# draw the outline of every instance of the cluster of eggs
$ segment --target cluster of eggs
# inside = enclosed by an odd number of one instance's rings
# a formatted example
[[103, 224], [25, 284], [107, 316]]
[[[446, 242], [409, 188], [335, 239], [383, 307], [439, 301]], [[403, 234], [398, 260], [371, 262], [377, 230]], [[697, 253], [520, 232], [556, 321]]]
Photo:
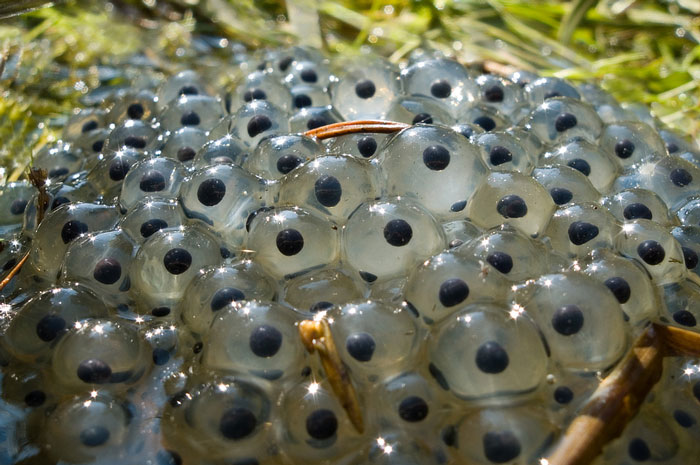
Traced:
[[[432, 53], [417, 53], [401, 68], [373, 56], [334, 64], [313, 50], [294, 48], [250, 56], [236, 90], [217, 96], [193, 70], [176, 74], [155, 87], [121, 94], [108, 109], [84, 109], [69, 119], [62, 140], [36, 153], [33, 164], [48, 173], [48, 201], [40, 208], [37, 191], [27, 182], [9, 183], [0, 189], [1, 278], [27, 253], [29, 259], [0, 295], [0, 354], [4, 365], [2, 396], [7, 415], [2, 453], [19, 463], [178, 464], [537, 464], [649, 320], [694, 330], [700, 317], [700, 151], [662, 126], [640, 106], [622, 106], [601, 89], [521, 72], [505, 77], [482, 73]], [[691, 360], [674, 360], [649, 407], [606, 452], [600, 463], [689, 463], [699, 455], [700, 367]], [[302, 320], [326, 320], [359, 399], [364, 428], [352, 424], [315, 354], [306, 352], [297, 328]], [[356, 133], [320, 140], [301, 133], [333, 123], [369, 119], [409, 123], [396, 135]]]

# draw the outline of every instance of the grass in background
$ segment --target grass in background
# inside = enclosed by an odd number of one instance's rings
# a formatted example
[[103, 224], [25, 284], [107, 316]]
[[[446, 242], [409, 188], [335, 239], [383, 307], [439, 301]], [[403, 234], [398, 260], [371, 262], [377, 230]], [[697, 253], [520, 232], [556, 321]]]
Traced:
[[96, 86], [125, 86], [140, 73], [132, 71], [127, 57], [141, 51], [152, 62], [153, 73], [168, 72], [180, 62], [187, 62], [202, 36], [224, 37], [252, 48], [297, 43], [324, 47], [332, 53], [361, 53], [369, 48], [398, 62], [419, 47], [437, 48], [464, 62], [493, 61], [575, 81], [596, 81], [623, 102], [645, 102], [664, 123], [700, 141], [700, 0], [637, 1], [629, 0], [575, 0], [568, 2], [516, 0], [439, 0], [435, 1], [321, 0], [254, 1], [250, 0], [113, 0], [109, 3], [70, 0], [56, 7], [40, 9], [0, 21], [0, 168], [0, 180], [17, 178], [36, 149], [59, 135], [61, 125], [71, 110], [81, 105]]

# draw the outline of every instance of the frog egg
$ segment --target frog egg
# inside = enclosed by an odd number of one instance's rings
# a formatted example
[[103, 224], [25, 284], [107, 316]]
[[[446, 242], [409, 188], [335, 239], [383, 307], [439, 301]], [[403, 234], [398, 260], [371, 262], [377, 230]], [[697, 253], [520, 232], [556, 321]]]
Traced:
[[290, 88], [292, 101], [292, 112], [294, 108], [298, 110], [308, 107], [325, 107], [332, 104], [331, 98], [325, 89], [312, 85], [301, 84]]
[[[465, 257], [474, 257], [484, 262], [483, 270], [487, 264], [494, 268], [499, 274], [510, 281], [517, 282], [536, 277], [543, 273], [546, 265], [541, 258], [545, 255], [542, 245], [513, 228], [507, 227], [501, 227], [478, 236], [467, 244], [455, 250], [456, 254]], [[499, 296], [494, 288], [490, 296]], [[488, 280], [490, 276], [483, 276], [482, 281]], [[484, 297], [488, 296], [490, 291], [486, 291]], [[502, 294], [505, 290], [499, 290]]]
[[458, 456], [469, 463], [481, 465], [535, 463], [543, 456], [559, 431], [535, 405], [525, 405], [515, 407], [501, 408], [485, 408], [468, 413], [457, 426], [456, 446]]
[[466, 220], [457, 220], [444, 223], [442, 225], [443, 230], [445, 235], [448, 248], [452, 249], [470, 241], [481, 235], [483, 231], [478, 227], [472, 223]]
[[548, 343], [553, 359], [568, 369], [574, 371], [596, 371], [603, 370], [613, 365], [623, 354], [627, 346], [627, 334], [622, 311], [616, 298], [605, 285], [581, 273], [568, 272], [556, 274], [544, 275], [535, 281], [526, 284], [516, 291], [513, 302], [525, 309], [530, 316], [537, 322]]
[[[368, 398], [369, 406], [367, 411], [372, 417], [372, 422], [377, 424], [383, 436], [385, 431], [390, 428], [396, 428], [417, 437], [426, 433], [430, 436], [436, 436], [442, 424], [449, 409], [441, 392], [434, 387], [431, 383], [418, 373], [408, 371], [376, 385], [369, 391]], [[430, 438], [421, 438], [425, 440]]]
[[323, 107], [305, 107], [300, 109], [289, 118], [289, 131], [295, 133], [299, 133], [314, 129], [342, 121], [342, 118], [332, 106], [328, 105]]
[[155, 366], [164, 366], [169, 364], [177, 354], [178, 344], [178, 332], [177, 327], [168, 322], [152, 321], [139, 328], [140, 337], [150, 344], [151, 348], [152, 359]]
[[139, 335], [136, 329], [128, 324], [114, 320], [100, 319], [91, 319], [78, 322], [61, 337], [52, 354], [51, 375], [54, 382], [64, 390], [72, 392], [85, 392], [98, 386], [113, 391], [124, 391], [139, 380], [151, 367], [151, 349]]
[[532, 105], [537, 106], [554, 97], [567, 97], [573, 99], [580, 100], [581, 96], [578, 90], [570, 83], [563, 79], [551, 77], [535, 78], [525, 86], [524, 90]]
[[676, 240], [680, 243], [684, 258], [684, 262], [689, 272], [699, 275], [700, 271], [698, 255], [700, 251], [700, 227], [694, 226], [683, 226], [681, 227], [676, 227], [671, 230], [671, 233]]
[[325, 60], [306, 60], [302, 59], [293, 63], [284, 79], [284, 84], [291, 88], [303, 84], [315, 86], [319, 88], [325, 88], [329, 84], [331, 75]]
[[137, 252], [132, 262], [131, 289], [132, 294], [137, 301], [147, 304], [152, 300], [160, 302], [175, 301], [181, 299], [188, 284], [199, 272], [202, 267], [219, 263], [221, 259], [219, 243], [216, 238], [206, 231], [196, 226], [192, 225], [182, 227], [176, 230], [159, 231], [148, 238]]
[[645, 219], [652, 220], [662, 225], [669, 226], [676, 224], [675, 218], [671, 216], [663, 200], [655, 192], [645, 189], [634, 188], [624, 190], [609, 196], [602, 199], [601, 204], [622, 223], [639, 219]]
[[252, 154], [244, 162], [243, 167], [250, 172], [267, 179], [278, 179], [290, 172], [306, 161], [317, 157], [323, 154], [323, 147], [316, 139], [297, 134], [291, 134], [268, 137], [261, 140]]
[[454, 131], [459, 133], [466, 138], [471, 141], [475, 136], [485, 133], [481, 126], [471, 123], [460, 123], [452, 126], [451, 129]]
[[235, 262], [212, 266], [202, 269], [189, 285], [179, 306], [182, 319], [192, 332], [205, 335], [218, 311], [229, 307], [231, 303], [246, 300], [272, 301], [278, 292], [275, 283], [258, 265], [249, 260], [240, 260]]
[[588, 178], [579, 171], [571, 167], [559, 165], [553, 166], [545, 166], [534, 169], [532, 173], [533, 178], [549, 191], [551, 197], [556, 205], [565, 205], [572, 202], [594, 202], [598, 201], [600, 194], [592, 184]]
[[476, 78], [475, 82], [479, 88], [476, 99], [483, 105], [491, 107], [503, 114], [512, 117], [517, 121], [529, 111], [526, 97], [521, 87], [508, 80], [492, 74], [484, 74]]
[[427, 124], [439, 124], [449, 126], [455, 124], [455, 119], [450, 113], [445, 103], [433, 99], [429, 97], [416, 95], [404, 96], [397, 97], [387, 115], [387, 120], [406, 123], [415, 125], [420, 123]]
[[215, 127], [221, 120], [226, 115], [221, 101], [216, 98], [203, 95], [195, 95], [190, 94], [183, 95], [169, 103], [167, 107], [163, 109], [159, 119], [163, 130], [174, 131], [183, 127], [192, 127], [201, 129], [207, 131]]
[[227, 163], [240, 166], [248, 155], [248, 148], [241, 140], [229, 134], [218, 139], [210, 141], [203, 146], [197, 153], [193, 161], [194, 168], [197, 169], [212, 166], [210, 165]]
[[52, 282], [57, 276], [65, 253], [70, 243], [77, 238], [87, 233], [105, 230], [113, 228], [118, 220], [118, 215], [115, 209], [109, 206], [86, 203], [73, 203], [63, 205], [47, 214], [37, 229], [32, 245], [29, 261], [37, 275]]
[[358, 280], [348, 275], [343, 268], [316, 271], [293, 279], [286, 283], [282, 294], [284, 303], [300, 312], [316, 313], [321, 311], [328, 310], [334, 306], [361, 299], [365, 294], [365, 285]]
[[116, 196], [120, 193], [122, 183], [128, 172], [135, 163], [148, 157], [134, 149], [124, 149], [113, 154], [105, 156], [90, 170], [87, 177], [88, 183], [93, 186], [99, 192], [107, 197]]
[[180, 161], [186, 165], [190, 164], [199, 150], [208, 140], [206, 131], [193, 127], [189, 127], [185, 126], [169, 134], [161, 150], [162, 156]]
[[604, 123], [613, 123], [621, 121], [626, 121], [630, 119], [630, 115], [628, 113], [613, 96], [595, 84], [589, 83], [582, 83], [578, 85], [578, 89], [583, 99], [594, 107]]
[[688, 198], [700, 194], [700, 168], [687, 161], [675, 156], [668, 156], [661, 158], [653, 164], [646, 164], [639, 167], [643, 187], [656, 192], [664, 201], [669, 209], [675, 209], [681, 206]]
[[662, 287], [663, 297], [667, 313], [661, 319], [664, 323], [698, 332], [700, 328], [698, 324], [700, 321], [700, 286], [695, 282], [688, 280], [683, 280], [676, 283], [668, 284]]
[[281, 401], [281, 412], [282, 424], [278, 435], [280, 445], [284, 454], [296, 463], [306, 461], [312, 463], [348, 463], [343, 457], [357, 451], [361, 444], [362, 436], [354, 429], [346, 413], [326, 380], [299, 383], [284, 394]]
[[682, 156], [683, 153], [690, 152], [695, 152], [697, 149], [693, 145], [680, 135], [673, 131], [665, 129], [659, 129], [658, 134], [666, 144], [667, 151], [669, 154]]
[[288, 88], [280, 82], [278, 77], [270, 73], [260, 71], [256, 71], [248, 74], [243, 82], [237, 86], [231, 97], [231, 109], [235, 110], [244, 104], [249, 103], [255, 100], [264, 100], [269, 102], [286, 111], [289, 111], [292, 101], [292, 97]]
[[621, 437], [608, 444], [604, 450], [602, 458], [611, 462], [620, 463], [624, 465], [634, 465], [641, 462], [658, 463], [682, 463], [670, 461], [678, 454], [679, 448], [678, 438], [671, 428], [667, 419], [668, 415], [658, 410], [652, 405], [644, 405], [640, 413], [633, 418], [627, 425]]
[[485, 105], [477, 104], [463, 109], [458, 116], [457, 120], [461, 123], [470, 123], [479, 127], [486, 132], [495, 131], [503, 131], [512, 124], [509, 118], [495, 109]]
[[220, 234], [229, 246], [237, 247], [242, 243], [246, 233], [247, 221], [249, 215], [265, 204], [267, 199], [266, 184], [264, 180], [256, 176], [250, 174], [242, 168], [228, 164], [218, 164], [213, 166], [195, 171], [182, 186], [180, 196], [183, 210], [188, 217], [204, 222], [214, 231]]
[[553, 249], [570, 257], [580, 257], [595, 249], [606, 248], [612, 249], [619, 232], [619, 226], [614, 216], [595, 203], [574, 203], [560, 206], [553, 216], [545, 232], [550, 239]]
[[518, 126], [511, 126], [505, 130], [505, 132], [515, 137], [526, 150], [534, 160], [538, 160], [541, 155], [545, 152], [547, 148], [540, 138], [535, 135], [531, 130]]
[[342, 248], [343, 259], [351, 269], [358, 273], [363, 280], [370, 283], [404, 275], [407, 269], [411, 269], [416, 264], [441, 250], [446, 245], [442, 229], [430, 213], [417, 204], [402, 197], [397, 197], [363, 204], [352, 214], [343, 229]]
[[352, 302], [329, 310], [327, 315], [339, 354], [351, 371], [354, 379], [358, 384], [368, 386], [398, 374], [416, 362], [415, 358], [421, 350], [423, 335], [416, 322], [415, 315], [405, 307], [374, 300]]
[[80, 151], [82, 152], [86, 159], [86, 167], [94, 164], [96, 159], [100, 159], [104, 146], [106, 140], [112, 131], [106, 128], [101, 128], [87, 133], [73, 142]]
[[542, 156], [540, 160], [540, 164], [547, 165], [566, 165], [577, 170], [587, 177], [596, 189], [600, 192], [607, 192], [612, 185], [617, 175], [618, 170], [618, 166], [616, 162], [596, 145], [589, 142], [582, 138], [576, 138], [554, 148]]
[[381, 192], [380, 174], [375, 166], [349, 156], [320, 156], [301, 165], [282, 179], [279, 190], [278, 205], [300, 205], [317, 212], [338, 224], [345, 223], [350, 214], [362, 203], [373, 199], [379, 196]]
[[119, 200], [121, 211], [126, 212], [146, 196], [161, 198], [176, 198], [185, 175], [185, 168], [180, 162], [169, 158], [160, 157], [140, 161], [132, 166], [124, 179]]
[[289, 132], [288, 113], [278, 107], [264, 100], [254, 100], [240, 107], [231, 117], [224, 118], [218, 126], [211, 131], [210, 138], [219, 138], [229, 134], [236, 136], [247, 145], [253, 148], [265, 137]]
[[179, 203], [176, 199], [166, 199], [149, 196], [146, 196], [133, 206], [122, 218], [119, 224], [120, 228], [125, 232], [134, 243], [141, 244], [147, 239], [161, 229], [178, 228], [184, 224], [186, 220], [184, 213]]
[[314, 48], [297, 46], [293, 46], [280, 49], [267, 50], [264, 54], [263, 59], [263, 64], [259, 65], [258, 69], [262, 68], [266, 72], [271, 74], [277, 78], [282, 78], [287, 75], [295, 64], [301, 61], [319, 62], [323, 62], [325, 59], [320, 51]]
[[550, 194], [544, 187], [529, 176], [516, 172], [492, 172], [478, 186], [469, 200], [467, 206], [467, 218], [482, 228], [491, 228], [504, 224], [509, 224], [522, 232], [535, 238], [542, 233], [549, 222], [555, 209], [555, 205]]
[[686, 271], [682, 249], [680, 245], [670, 233], [662, 226], [650, 220], [638, 219], [622, 225], [621, 232], [616, 238], [615, 245], [618, 251], [624, 255], [639, 260], [657, 284], [666, 284], [679, 281], [685, 276]]
[[577, 89], [580, 94], [582, 99], [594, 106], [597, 107], [604, 104], [615, 105], [619, 104], [616, 98], [596, 84], [584, 82], [577, 85]]
[[356, 158], [365, 159], [371, 159], [378, 153], [378, 149], [383, 146], [388, 139], [388, 135], [384, 134], [372, 134], [358, 133], [345, 135], [338, 137], [325, 140], [327, 154], [333, 155], [350, 155]]
[[550, 418], [559, 424], [564, 425], [570, 424], [583, 405], [589, 400], [591, 396], [600, 384], [600, 378], [594, 373], [577, 373], [561, 370], [550, 374], [546, 377], [547, 382], [543, 384], [540, 394], [546, 410], [551, 415]]
[[159, 111], [163, 111], [166, 107], [176, 100], [183, 96], [211, 95], [209, 91], [206, 87], [201, 77], [194, 70], [185, 70], [170, 77], [160, 86], [157, 92], [157, 106]]
[[155, 115], [157, 111], [156, 106], [158, 99], [152, 91], [144, 89], [137, 92], [131, 92], [121, 97], [110, 110], [106, 119], [113, 124], [119, 124], [129, 120], [151, 121], [155, 119]]
[[5, 373], [2, 380], [3, 401], [8, 402], [22, 408], [28, 408], [34, 410], [43, 409], [56, 403], [56, 399], [51, 391], [47, 391], [46, 378], [40, 370], [22, 365], [15, 365], [12, 370]]
[[566, 97], [555, 97], [546, 100], [533, 110], [529, 117], [523, 121], [533, 131], [536, 136], [546, 143], [560, 143], [575, 137], [581, 137], [594, 143], [602, 132], [602, 123], [592, 106], [584, 102]]
[[700, 196], [690, 197], [676, 212], [675, 215], [682, 225], [687, 226], [700, 226]]
[[594, 278], [608, 287], [620, 304], [626, 318], [633, 325], [656, 318], [659, 312], [660, 304], [655, 287], [645, 269], [635, 260], [626, 259], [609, 250], [602, 249], [594, 251], [578, 265], [582, 272]]
[[53, 181], [65, 179], [69, 174], [82, 170], [84, 159], [78, 151], [71, 143], [65, 142], [59, 140], [55, 144], [44, 146], [33, 158], [33, 168], [44, 169], [47, 171], [48, 177]]
[[114, 460], [118, 463], [128, 460], [126, 446], [130, 433], [133, 407], [123, 401], [104, 392], [100, 392], [95, 396], [83, 396], [71, 398], [63, 401], [47, 417], [41, 431], [41, 445], [51, 459], [67, 463], [81, 463], [108, 460]]
[[509, 312], [505, 307], [487, 303], [477, 303], [465, 307], [457, 313], [452, 315], [433, 330], [429, 345], [429, 370], [440, 387], [463, 399], [501, 402], [514, 396], [530, 392], [537, 388], [544, 378], [547, 364], [547, 351], [537, 328], [519, 308]]
[[345, 120], [386, 119], [389, 110], [396, 97], [400, 92], [400, 82], [395, 68], [388, 62], [378, 58], [373, 58], [362, 57], [362, 59], [348, 65], [339, 79], [331, 84], [329, 90], [334, 106]]
[[540, 78], [536, 73], [528, 71], [521, 70], [517, 70], [506, 77], [515, 84], [522, 88], [524, 88], [528, 84]]
[[79, 285], [61, 288], [57, 287], [36, 293], [19, 309], [7, 328], [2, 341], [3, 346], [15, 357], [24, 362], [33, 363], [46, 361], [57, 341], [71, 328], [77, 323], [88, 318], [103, 318], [107, 316], [107, 310], [103, 303], [84, 287]]
[[23, 222], [23, 216], [28, 203], [34, 194], [34, 188], [27, 182], [23, 181], [21, 182], [14, 182], [8, 183], [0, 189], [0, 212], [3, 212], [0, 216], [0, 235], [6, 235], [14, 232], [18, 232]]
[[405, 288], [405, 297], [409, 305], [419, 313], [427, 324], [439, 322], [467, 305], [480, 300], [503, 300], [507, 297], [509, 282], [488, 263], [477, 258], [468, 253], [460, 253], [444, 252], [429, 258], [411, 273]]
[[120, 150], [125, 147], [144, 152], [153, 152], [161, 143], [159, 131], [150, 125], [138, 120], [128, 120], [116, 127], [110, 132], [109, 136], [105, 141], [103, 150], [107, 152], [115, 152]]
[[600, 148], [624, 167], [636, 165], [644, 161], [652, 161], [664, 157], [667, 153], [665, 145], [663, 141], [652, 127], [642, 122], [625, 121], [619, 123], [609, 124], [604, 128], [599, 142]]
[[246, 248], [254, 252], [254, 261], [262, 265], [270, 275], [277, 279], [289, 279], [315, 269], [321, 268], [334, 262], [338, 257], [338, 226], [317, 214], [295, 207], [281, 207], [267, 210], [263, 209], [253, 216], [249, 224]]
[[107, 114], [105, 110], [92, 108], [85, 108], [74, 114], [69, 118], [63, 130], [62, 139], [68, 142], [74, 143], [83, 138], [94, 131], [101, 129], [105, 129], [108, 125], [105, 120]]
[[207, 333], [207, 340], [202, 353], [201, 364], [204, 369], [221, 372], [245, 374], [275, 382], [277, 388], [281, 388], [281, 383], [299, 375], [304, 367], [305, 350], [298, 333], [296, 325], [300, 316], [277, 303], [250, 301], [236, 305], [230, 305], [215, 314], [210, 328]]
[[679, 434], [679, 438], [685, 436], [691, 436], [696, 437], [700, 415], [700, 373], [697, 369], [697, 360], [681, 357], [669, 357], [664, 359], [663, 373], [660, 381], [654, 388], [659, 407], [665, 412], [672, 412], [674, 431]]
[[203, 459], [217, 463], [257, 463], [264, 465], [280, 463], [277, 448], [271, 434], [271, 403], [265, 392], [255, 383], [243, 377], [218, 376], [206, 379], [204, 383], [189, 387], [178, 402], [169, 402], [165, 404], [162, 426], [164, 444], [167, 450], [174, 450], [182, 457], [183, 463], [202, 463]]
[[126, 299], [126, 292], [130, 286], [129, 272], [131, 264], [133, 245], [128, 236], [119, 229], [99, 233], [87, 234], [72, 241], [68, 248], [64, 259], [60, 281], [64, 283], [79, 282], [89, 288], [107, 303], [115, 304]]
[[388, 142], [376, 156], [386, 177], [387, 188], [389, 195], [405, 196], [414, 198], [436, 216], [442, 218], [463, 218], [462, 212], [470, 195], [488, 172], [480, 157], [476, 147], [462, 136], [445, 127], [431, 126], [416, 126], [402, 131]]
[[490, 169], [510, 171], [517, 171], [523, 173], [528, 174], [532, 171], [534, 164], [533, 160], [516, 138], [506, 133], [498, 133], [490, 132], [474, 136], [474, 142], [478, 147], [483, 161]]
[[417, 62], [408, 67], [401, 72], [401, 79], [405, 93], [409, 95], [418, 95], [432, 98], [442, 103], [448, 110], [453, 117], [457, 116], [460, 109], [474, 101], [479, 93], [479, 88], [466, 69], [458, 62], [446, 59], [430, 59], [423, 61]]

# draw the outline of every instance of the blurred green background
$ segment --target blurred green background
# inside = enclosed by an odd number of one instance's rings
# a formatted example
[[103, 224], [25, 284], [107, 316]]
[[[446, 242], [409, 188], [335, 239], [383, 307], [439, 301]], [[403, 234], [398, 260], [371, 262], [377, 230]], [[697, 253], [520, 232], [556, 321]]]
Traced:
[[624, 102], [645, 102], [662, 122], [699, 141], [700, 135], [700, 0], [637, 1], [631, 0], [532, 1], [520, 0], [439, 0], [435, 1], [317, 0], [114, 0], [110, 1], [66, 0], [45, 8], [41, 0], [0, 1], [0, 181], [19, 177], [37, 148], [56, 138], [67, 115], [77, 107], [99, 101], [95, 88], [119, 88], [143, 77], [145, 66], [153, 76], [189, 66], [216, 72], [215, 78], [223, 85], [237, 78], [233, 59], [237, 42], [248, 49], [293, 44], [318, 46], [335, 55], [365, 52], [368, 47], [398, 63], [417, 47], [437, 48], [465, 63], [489, 61], [578, 81], [595, 81]]

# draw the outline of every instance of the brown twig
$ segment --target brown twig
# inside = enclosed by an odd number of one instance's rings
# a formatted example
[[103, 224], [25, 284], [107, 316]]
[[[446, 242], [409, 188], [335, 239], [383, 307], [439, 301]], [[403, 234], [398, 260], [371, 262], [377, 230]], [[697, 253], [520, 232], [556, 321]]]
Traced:
[[27, 176], [30, 181], [38, 191], [37, 204], [37, 224], [41, 223], [44, 217], [46, 209], [49, 203], [49, 196], [46, 189], [46, 183], [48, 175], [47, 171], [45, 169], [29, 168]]
[[657, 332], [664, 342], [667, 356], [677, 356], [700, 357], [700, 333], [698, 333], [676, 327], [658, 324], [654, 324], [655, 331]]
[[486, 72], [504, 77], [508, 77], [519, 69], [509, 65], [498, 62], [488, 60], [483, 62], [483, 68]]
[[700, 356], [700, 334], [679, 328], [658, 324], [651, 324], [641, 335], [628, 353], [613, 371], [605, 378], [578, 415], [568, 427], [563, 437], [547, 461], [551, 465], [585, 465], [590, 463], [599, 455], [606, 444], [620, 435], [626, 425], [636, 414], [643, 401], [662, 375], [662, 361], [665, 356]]
[[304, 135], [310, 137], [315, 137], [321, 140], [344, 135], [356, 133], [394, 133], [411, 126], [410, 124], [388, 121], [370, 120], [362, 120], [358, 121], [341, 122], [328, 125], [313, 129], [305, 132]]
[[20, 260], [11, 270], [8, 274], [0, 283], [0, 291], [2, 291], [9, 283], [16, 274], [20, 271], [22, 266], [26, 262], [29, 257], [29, 252], [27, 252]]
[[357, 395], [349, 375], [347, 368], [338, 353], [328, 323], [323, 319], [316, 320], [304, 320], [299, 325], [299, 332], [306, 349], [311, 353], [318, 352], [325, 372], [332, 389], [347, 413], [352, 424], [359, 433], [363, 433], [364, 427], [362, 414]]

